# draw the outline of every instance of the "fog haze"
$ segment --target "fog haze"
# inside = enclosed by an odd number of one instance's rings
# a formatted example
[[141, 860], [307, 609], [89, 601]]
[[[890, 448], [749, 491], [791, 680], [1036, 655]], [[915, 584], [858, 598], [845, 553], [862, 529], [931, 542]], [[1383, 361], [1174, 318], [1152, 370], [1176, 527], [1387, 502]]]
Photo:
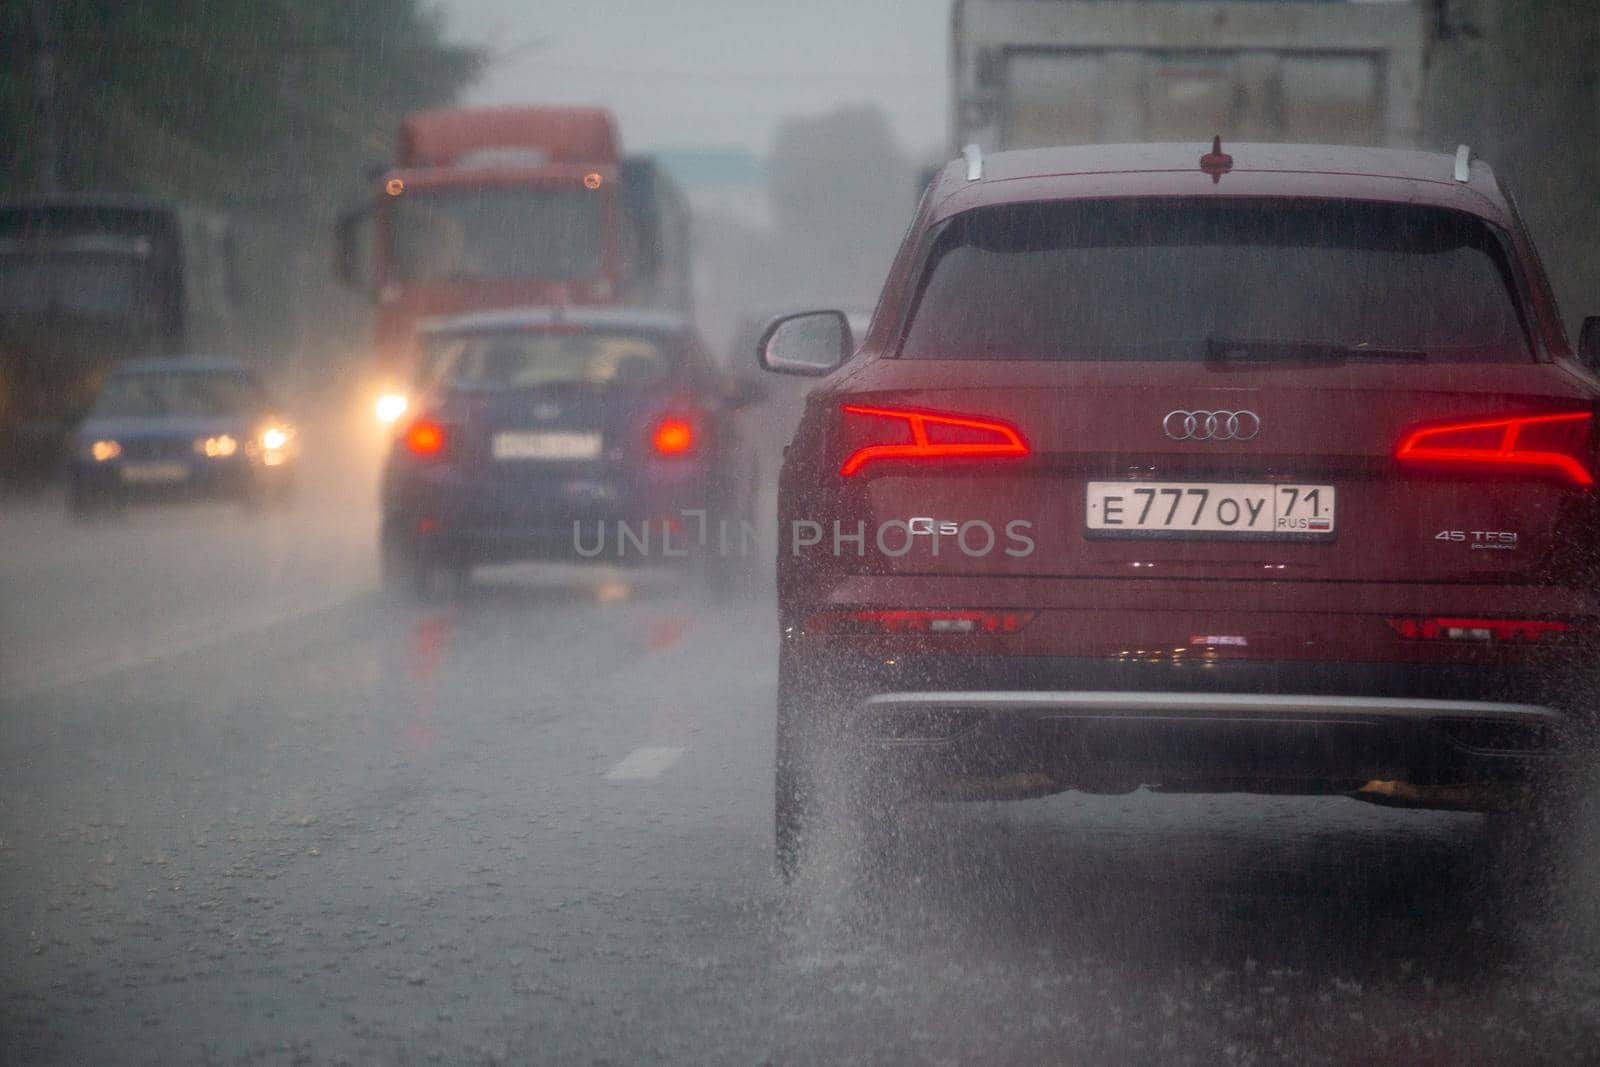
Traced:
[[944, 152], [949, 0], [917, 0], [872, 4], [833, 0], [784, 5], [692, 0], [664, 4], [651, 0], [629, 0], [531, 5], [513, 0], [448, 0], [439, 6], [452, 39], [485, 48], [493, 58], [482, 80], [467, 93], [466, 103], [600, 103], [615, 109], [629, 150], [710, 146], [740, 147], [765, 156], [782, 116], [819, 114], [843, 105], [872, 102], [883, 108], [903, 149], [919, 157]]

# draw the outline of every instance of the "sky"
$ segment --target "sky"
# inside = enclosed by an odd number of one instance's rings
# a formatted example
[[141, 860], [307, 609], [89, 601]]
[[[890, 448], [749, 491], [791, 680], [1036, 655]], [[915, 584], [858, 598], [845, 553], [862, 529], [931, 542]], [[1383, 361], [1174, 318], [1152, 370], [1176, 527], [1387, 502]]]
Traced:
[[601, 104], [615, 110], [627, 150], [742, 148], [765, 157], [780, 119], [789, 114], [816, 115], [841, 106], [876, 102], [886, 114], [903, 151], [916, 160], [940, 158], [945, 153], [949, 0], [591, 0], [581, 3], [564, 0], [437, 0], [450, 38], [487, 49], [493, 61], [465, 102], [472, 104], [539, 103]]

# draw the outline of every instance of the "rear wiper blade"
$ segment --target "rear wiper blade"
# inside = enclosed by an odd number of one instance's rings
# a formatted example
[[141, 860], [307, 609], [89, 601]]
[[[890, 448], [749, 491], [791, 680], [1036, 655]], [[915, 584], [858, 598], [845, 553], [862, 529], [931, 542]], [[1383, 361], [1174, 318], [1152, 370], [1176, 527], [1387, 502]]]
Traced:
[[1263, 338], [1235, 338], [1210, 336], [1205, 341], [1206, 361], [1216, 363], [1317, 362], [1334, 365], [1353, 360], [1408, 362], [1425, 362], [1429, 356], [1423, 349], [1370, 345], [1364, 341], [1353, 345], [1343, 343]]
[[1427, 351], [1420, 349], [1403, 349], [1399, 347], [1382, 346], [1382, 344], [1367, 344], [1364, 340], [1358, 344], [1347, 344], [1344, 348], [1344, 357], [1348, 360], [1375, 360], [1379, 362], [1402, 363], [1427, 363]]

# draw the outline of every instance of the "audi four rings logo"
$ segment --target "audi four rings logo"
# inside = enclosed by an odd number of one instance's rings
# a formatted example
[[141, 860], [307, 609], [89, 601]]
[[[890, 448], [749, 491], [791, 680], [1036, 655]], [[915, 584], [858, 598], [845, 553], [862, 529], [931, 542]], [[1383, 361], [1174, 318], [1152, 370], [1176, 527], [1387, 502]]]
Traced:
[[1172, 440], [1217, 441], [1251, 441], [1259, 435], [1261, 423], [1257, 414], [1251, 411], [1194, 411], [1174, 410], [1166, 415], [1162, 423], [1163, 432]]

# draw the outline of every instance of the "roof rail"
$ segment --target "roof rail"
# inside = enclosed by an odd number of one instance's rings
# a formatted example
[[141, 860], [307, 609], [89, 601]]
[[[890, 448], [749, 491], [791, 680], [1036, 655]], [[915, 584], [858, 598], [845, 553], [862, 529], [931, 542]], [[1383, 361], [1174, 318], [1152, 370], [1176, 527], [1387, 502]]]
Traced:
[[980, 147], [975, 143], [967, 145], [961, 150], [961, 154], [966, 163], [966, 180], [971, 181], [981, 180], [983, 173], [983, 157]]
[[1456, 150], [1454, 164], [1454, 181], [1465, 183], [1470, 182], [1471, 147], [1465, 144], [1460, 144]]

